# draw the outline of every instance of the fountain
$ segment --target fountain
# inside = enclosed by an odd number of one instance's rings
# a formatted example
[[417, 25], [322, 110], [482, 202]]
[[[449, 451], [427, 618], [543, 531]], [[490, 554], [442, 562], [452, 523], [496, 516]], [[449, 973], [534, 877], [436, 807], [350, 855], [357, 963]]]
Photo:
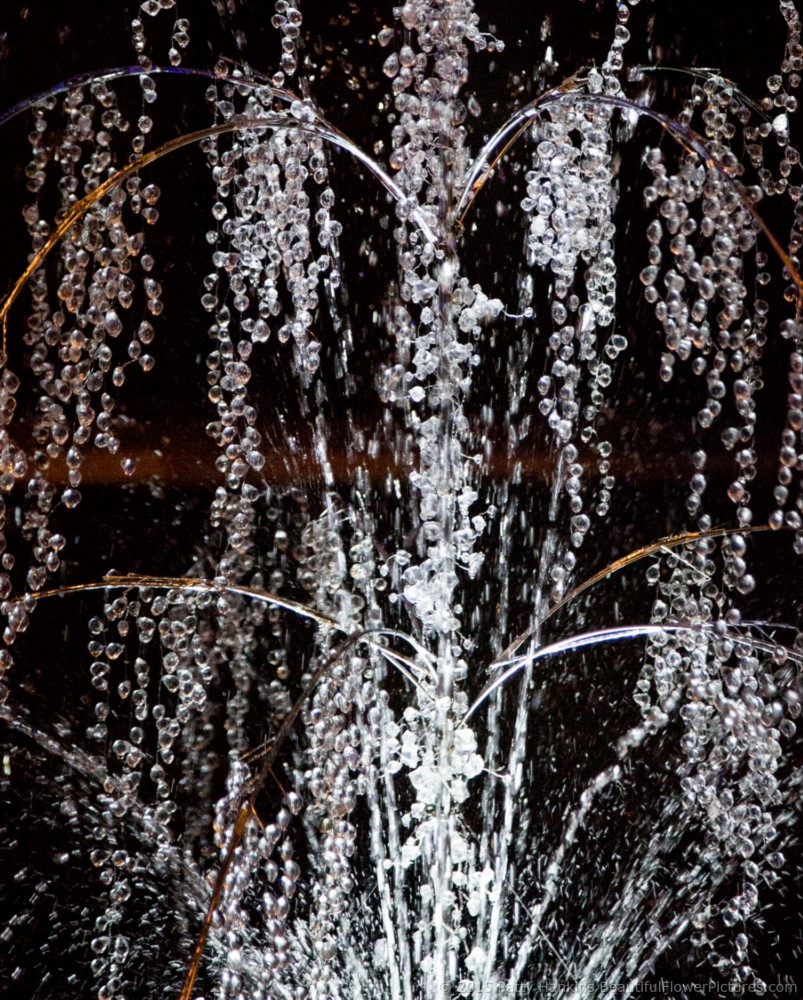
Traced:
[[795, 145], [803, 45], [794, 0], [774, 0], [747, 30], [715, 3], [706, 18], [681, 1], [546, 4], [538, 13], [466, 0], [410, 0], [397, 8], [300, 9], [280, 0], [267, 12], [248, 3], [147, 0], [56, 27], [52, 15], [26, 8], [1, 40], [7, 201], [2, 320], [2, 679], [4, 916], [0, 970], [8, 996], [284, 1000], [628, 996], [641, 993], [796, 993], [801, 952], [800, 861], [802, 639], [796, 578], [803, 545], [800, 155]]

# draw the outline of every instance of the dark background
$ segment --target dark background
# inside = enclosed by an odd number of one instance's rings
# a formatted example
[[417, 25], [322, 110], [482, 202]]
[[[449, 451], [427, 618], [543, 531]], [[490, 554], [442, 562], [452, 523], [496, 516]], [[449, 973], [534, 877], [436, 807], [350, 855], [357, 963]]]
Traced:
[[[84, 465], [83, 500], [77, 511], [56, 510], [54, 522], [68, 539], [61, 581], [86, 582], [111, 571], [178, 575], [208, 569], [221, 537], [209, 526], [209, 504], [217, 482], [204, 377], [208, 318], [199, 305], [202, 276], [212, 269], [206, 240], [213, 186], [200, 152], [191, 146], [152, 168], [163, 191], [159, 222], [148, 235], [166, 302], [156, 327], [154, 372], [131, 374], [117, 408], [127, 419], [120, 456], [91, 451]], [[622, 151], [618, 223], [622, 231], [619, 324], [631, 343], [619, 362], [603, 424], [614, 446], [615, 494], [609, 518], [596, 525], [579, 556], [578, 580], [637, 546], [693, 526], [683, 506], [695, 447], [709, 446], [713, 523], [733, 523], [733, 509], [723, 493], [733, 474], [732, 458], [696, 428], [691, 416], [704, 402], [701, 385], [686, 371], [666, 386], [656, 378], [663, 344], [636, 280], [645, 249], [641, 147], [660, 140], [657, 128], [645, 123]], [[88, 952], [81, 919], [98, 891], [86, 861], [93, 819], [82, 811], [80, 783], [66, 794], [58, 761], [12, 727], [4, 738], [10, 763], [3, 790], [4, 947], [0, 951], [0, 988], [9, 997], [89, 996]], [[348, 496], [356, 462], [367, 464], [376, 485], [401, 468], [392, 447], [367, 460], [354, 449], [353, 427], [372, 433], [384, 423], [376, 382], [394, 346], [380, 322], [397, 266], [382, 222], [391, 210], [373, 182], [337, 152], [330, 165], [342, 224], [341, 252], [354, 348], [350, 380], [334, 374], [338, 343], [325, 314], [322, 318], [324, 403], [338, 488]], [[476, 5], [482, 22], [506, 42], [504, 53], [474, 58], [468, 87], [483, 109], [470, 126], [474, 150], [514, 109], [604, 55], [613, 21], [611, 3], [573, 2], [543, 5], [483, 2]], [[532, 738], [532, 811], [559, 820], [564, 789], [581, 787], [634, 714], [628, 693], [639, 661], [588, 654], [560, 664], [543, 697], [543, 721]], [[7, 0], [0, 7], [0, 111], [71, 76], [133, 63], [128, 29], [136, 4], [23, 4]], [[629, 63], [719, 68], [748, 95], [763, 94], [766, 77], [778, 68], [786, 32], [774, 3], [754, 4], [748, 17], [737, 17], [730, 2], [642, 1], [630, 18]], [[306, 5], [302, 47], [312, 96], [331, 121], [382, 162], [389, 148], [390, 126], [376, 107], [386, 85], [376, 31], [392, 23], [390, 6], [347, 3]], [[467, 405], [471, 417], [490, 405], [496, 419], [483, 432], [495, 440], [487, 494], [499, 497], [519, 460], [523, 479], [512, 487], [529, 521], [542, 526], [554, 456], [543, 421], [514, 453], [506, 446], [511, 365], [534, 387], [545, 366], [537, 322], [488, 334], [482, 378]], [[16, 653], [26, 718], [80, 745], [92, 706], [74, 665], [86, 657], [86, 619], [97, 610], [89, 597], [42, 605]], [[260, 428], [271, 445], [264, 489], [297, 491], [319, 510], [324, 484], [309, 452], [309, 424], [290, 367], [290, 350], [275, 343], [255, 367]], [[524, 156], [512, 152], [478, 198], [461, 250], [466, 275], [509, 304], [518, 301], [518, 270], [508, 263], [521, 257]], [[210, 69], [220, 55], [270, 74], [279, 53], [266, 4], [203, 2], [176, 13], [191, 19], [184, 65]], [[584, 902], [562, 902], [559, 916], [571, 927], [572, 906], [605, 907], [605, 839], [620, 823], [630, 850], [649, 834], [649, 787], [675, 780], [667, 760], [680, 729], [674, 728], [640, 759], [622, 803], [606, 802], [583, 851], [578, 876], [596, 885]], [[802, 959], [800, 847], [794, 840], [779, 885], [768, 893], [754, 937], [753, 963], [767, 981], [797, 972]], [[29, 247], [20, 212], [25, 200], [27, 114], [3, 125], [0, 165], [0, 290], [6, 290], [24, 267]], [[769, 621], [800, 621], [799, 567], [786, 538], [772, 537], [751, 546], [759, 586], [744, 609]], [[767, 519], [785, 396], [785, 351], [767, 348], [767, 388], [759, 401], [759, 470], [754, 489], [756, 521]], [[203, 78], [158, 77], [153, 144], [209, 123]], [[593, 627], [613, 619], [644, 620], [650, 604], [639, 570], [600, 589], [559, 625]], [[186, 933], [164, 941], [144, 921], [143, 993], [154, 988], [160, 963], [175, 973], [186, 953]], [[666, 954], [653, 975], [683, 981], [710, 974], [685, 944]], [[528, 601], [519, 595], [533, 569], [522, 540], [521, 562], [511, 574], [510, 639], [528, 622]], [[24, 294], [11, 313], [9, 365], [25, 379]], [[677, 109], [688, 80], [668, 73], [655, 79], [655, 107]], [[156, 62], [163, 62], [172, 16], [144, 20]], [[142, 113], [135, 80], [116, 85], [122, 107]], [[20, 402], [20, 439], [30, 432], [33, 405]], [[665, 859], [668, 890], [686, 844]], [[138, 471], [129, 480], [119, 468], [122, 455], [135, 457]], [[487, 600], [480, 587], [465, 584], [463, 602]], [[790, 774], [801, 764], [799, 740], [784, 766]], [[549, 44], [559, 64], [549, 72], [543, 69]]]

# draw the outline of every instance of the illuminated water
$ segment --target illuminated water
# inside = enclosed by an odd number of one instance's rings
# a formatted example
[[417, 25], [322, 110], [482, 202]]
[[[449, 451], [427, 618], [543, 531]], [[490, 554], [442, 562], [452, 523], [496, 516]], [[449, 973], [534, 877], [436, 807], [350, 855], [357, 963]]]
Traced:
[[[749, 35], [768, 66], [687, 69], [719, 48], [715, 13], [694, 50], [695, 13], [677, 4], [678, 30], [646, 0], [520, 15], [461, 0], [412, 0], [400, 9], [307, 15], [280, 0], [270, 14], [241, 5], [196, 15], [166, 0], [147, 0], [137, 18], [85, 26], [89, 39], [109, 35], [109, 70], [75, 82], [76, 56], [53, 90], [48, 47], [23, 71], [27, 17], [7, 36], [8, 79], [30, 73], [35, 100], [7, 103], [13, 217], [3, 315], [8, 327], [0, 416], [0, 488], [4, 491], [3, 606], [4, 869], [13, 913], [0, 924], [9, 996], [360, 998], [633, 995], [661, 976], [759, 992], [792, 976], [800, 958], [799, 849], [801, 658], [797, 572], [803, 537], [803, 371], [796, 95], [803, 58], [796, 7], [784, 0]], [[81, 31], [63, 29], [56, 54], [82, 49]]]

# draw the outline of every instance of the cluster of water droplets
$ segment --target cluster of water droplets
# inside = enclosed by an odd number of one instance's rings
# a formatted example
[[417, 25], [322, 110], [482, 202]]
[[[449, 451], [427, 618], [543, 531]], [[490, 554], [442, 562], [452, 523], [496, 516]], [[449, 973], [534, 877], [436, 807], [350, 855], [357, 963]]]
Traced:
[[[494, 693], [485, 734], [465, 720], [471, 691], [486, 680], [471, 655], [482, 643], [461, 600], [486, 569], [479, 541], [493, 529], [508, 567], [517, 506], [487, 487], [469, 409], [489, 332], [512, 317], [459, 257], [459, 213], [472, 172], [467, 123], [482, 110], [466, 89], [472, 53], [503, 51], [467, 0], [409, 0], [378, 35], [393, 114], [388, 168], [370, 167], [394, 199], [398, 284], [383, 314], [395, 351], [380, 381], [389, 425], [397, 416], [410, 468], [395, 492], [410, 532], [386, 539], [376, 525], [391, 522], [364, 466], [347, 492], [336, 480], [323, 405], [309, 423], [315, 497], [274, 486], [253, 375], [264, 362], [292, 373], [306, 412], [325, 401], [319, 321], [325, 305], [342, 330], [340, 236], [327, 144], [341, 141], [297, 82], [303, 22], [298, 8], [277, 0], [278, 69], [268, 81], [218, 63], [206, 95], [214, 121], [202, 143], [214, 190], [207, 240], [214, 269], [201, 282], [211, 348], [204, 357], [216, 483], [209, 518], [211, 544], [184, 581], [111, 584], [89, 624], [88, 681], [96, 698], [86, 736], [102, 764], [76, 762], [96, 783], [90, 837], [100, 888], [90, 947], [98, 997], [124, 997], [137, 949], [134, 898], [143, 873], [176, 881], [181, 942], [191, 944], [213, 892], [208, 941], [217, 996], [333, 1000], [383, 988], [396, 1000], [515, 987], [525, 976], [584, 825], [634, 749], [682, 719], [677, 801], [706, 829], [694, 886], [683, 897], [699, 948], [741, 983], [750, 980], [749, 928], [784, 856], [778, 848], [782, 753], [800, 712], [800, 640], [779, 643], [742, 622], [737, 602], [754, 589], [745, 533], [715, 541], [705, 501], [708, 450], [694, 451], [687, 509], [704, 535], [659, 554], [646, 576], [657, 591], [635, 700], [641, 715], [561, 817], [557, 843], [539, 842], [540, 861], [529, 866], [516, 826], [531, 823], [525, 770], [532, 715], [530, 685], [547, 609], [571, 591], [579, 549], [593, 528], [589, 510], [605, 521], [615, 488], [611, 444], [598, 430], [618, 364], [631, 345], [615, 324], [619, 302], [616, 206], [618, 128], [632, 135], [639, 106], [624, 97], [622, 74], [631, 6], [617, 3], [606, 60], [528, 108], [520, 319], [535, 322], [547, 345], [544, 375], [534, 383], [553, 459], [543, 543], [524, 592], [531, 605], [521, 694]], [[662, 123], [686, 150], [648, 149], [646, 263], [640, 278], [665, 342], [659, 377], [668, 383], [679, 362], [705, 380], [706, 398], [695, 419], [702, 433], [716, 430], [737, 465], [728, 493], [741, 529], [751, 526], [762, 349], [777, 329], [790, 346], [788, 403], [770, 526], [794, 528], [800, 550], [802, 500], [790, 501], [803, 430], [803, 358], [792, 256], [801, 247], [799, 157], [788, 136], [803, 59], [795, 6], [781, 0], [789, 34], [784, 64], [757, 110], [719, 76], [699, 80], [678, 119]], [[10, 495], [28, 477], [19, 526], [32, 554], [23, 583], [16, 581], [12, 554], [1, 555], [6, 647], [26, 629], [36, 593], [59, 571], [66, 541], [49, 527], [54, 506], [76, 507], [87, 450], [121, 452], [117, 402], [132, 365], [147, 373], [164, 292], [139, 224], [157, 222], [160, 188], [132, 171], [74, 220], [59, 242], [57, 279], [43, 262], [28, 279], [32, 302], [24, 340], [37, 394], [30, 455], [12, 436], [20, 379], [5, 366], [0, 387], [0, 491]], [[54, 231], [37, 200], [50, 183], [60, 192], [57, 221], [123, 164], [119, 136], [132, 131], [109, 84], [96, 80], [34, 106], [25, 222], [36, 254]], [[617, 910], [587, 934], [593, 943], [576, 982], [588, 982], [605, 963], [634, 975], [678, 934], [681, 921], [663, 907], [643, 948], [623, 944], [628, 922]], [[795, 225], [778, 264], [766, 246], [757, 206], [773, 196], [795, 205]], [[143, 104], [153, 105], [157, 89], [142, 16], [131, 25]], [[641, 900], [658, 847], [634, 865], [623, 898]], [[167, 60], [176, 69], [189, 42], [189, 21], [176, 19]], [[510, 580], [503, 579], [495, 636], [508, 643]], [[771, 317], [766, 286], [786, 281], [786, 318]], [[143, 155], [155, 122], [143, 112], [129, 148]], [[522, 869], [536, 888], [532, 910], [522, 904], [514, 882]], [[727, 875], [737, 873], [740, 889], [719, 906], [712, 902]], [[176, 7], [175, 0], [145, 0], [140, 13], [151, 18]], [[537, 284], [548, 284], [546, 316], [533, 308]], [[740, 128], [750, 168], [730, 151]], [[314, 624], [296, 635], [294, 614]], [[373, 888], [354, 899], [368, 872]], [[289, 722], [301, 730], [288, 750]], [[599, 478], [591, 502], [591, 463]]]
[[[27, 458], [11, 437], [8, 428], [20, 381], [6, 364], [3, 375], [4, 409], [4, 492], [8, 494], [19, 480], [26, 480], [26, 497], [22, 506], [23, 536], [31, 542], [25, 587], [30, 593], [43, 589], [48, 578], [58, 571], [65, 538], [48, 528], [51, 512], [59, 502], [73, 509], [81, 500], [82, 464], [89, 449], [98, 449], [116, 457], [122, 447], [118, 429], [126, 423], [115, 415], [117, 390], [124, 384], [129, 365], [150, 372], [155, 360], [148, 352], [156, 332], [150, 320], [162, 313], [162, 287], [153, 275], [154, 259], [146, 250], [142, 226], [156, 222], [159, 188], [133, 175], [78, 214], [59, 244], [60, 270], [57, 282], [43, 263], [30, 276], [31, 309], [24, 338], [29, 366], [38, 383], [32, 434], [35, 444]], [[28, 189], [35, 198], [22, 212], [30, 235], [32, 254], [43, 253], [56, 225], [69, 218], [82, 197], [88, 197], [115, 172], [115, 134], [125, 134], [131, 126], [118, 107], [116, 94], [102, 79], [67, 91], [63, 98], [48, 96], [33, 107], [33, 125], [29, 134], [31, 158], [27, 166]], [[4, 640], [7, 647], [26, 626], [31, 604], [8, 606]], [[41, 213], [40, 196], [49, 183], [58, 190], [59, 206], [53, 225]], [[8, 552], [3, 555], [4, 598], [11, 594], [15, 556]], [[135, 464], [125, 456], [120, 461], [124, 474], [131, 475]], [[5, 666], [11, 661], [7, 650], [3, 651]], [[59, 111], [58, 125], [51, 119]]]
[[[265, 343], [274, 327], [279, 343], [293, 342], [299, 372], [313, 373], [318, 367], [321, 346], [312, 329], [318, 302], [319, 281], [325, 277], [330, 288], [339, 285], [339, 272], [332, 262], [337, 260], [337, 238], [343, 229], [331, 215], [335, 200], [329, 181], [322, 139], [303, 129], [289, 127], [267, 133], [261, 129], [243, 128], [232, 147], [219, 151], [217, 141], [207, 141], [207, 154], [217, 187], [217, 199], [211, 212], [220, 225], [206, 237], [216, 249], [212, 257], [218, 272], [207, 276], [203, 307], [216, 314], [218, 330], [228, 327], [229, 308], [217, 309], [229, 294], [242, 331], [251, 344]], [[270, 86], [249, 94], [241, 114], [244, 123], [270, 122], [275, 96]], [[210, 89], [210, 97], [225, 121], [235, 117], [235, 80], [224, 85], [224, 96], [217, 100], [215, 87]], [[290, 108], [290, 122], [314, 122], [313, 110], [296, 100]], [[246, 377], [245, 366], [227, 373], [232, 377]], [[292, 312], [285, 313], [284, 298], [287, 294], [292, 302]], [[232, 196], [232, 182], [236, 179], [236, 193]]]
[[[154, 19], [165, 11], [176, 10], [177, 5], [176, 0], [145, 0], [140, 5], [139, 15], [131, 21], [132, 43], [139, 62], [146, 74], [154, 65], [149, 49], [145, 27], [148, 19]], [[170, 65], [176, 67], [181, 64], [184, 50], [190, 44], [190, 21], [186, 18], [175, 18], [171, 36], [171, 43], [167, 53]], [[141, 15], [145, 15], [144, 21]]]
[[[758, 906], [760, 885], [772, 885], [784, 859], [777, 847], [777, 816], [783, 799], [776, 774], [783, 758], [783, 742], [795, 735], [799, 705], [798, 638], [792, 643], [755, 635], [733, 605], [731, 597], [745, 574], [746, 539], [738, 533], [721, 542], [723, 569], [716, 567], [718, 542], [708, 537], [686, 545], [682, 553], [669, 553], [647, 570], [648, 581], [657, 585], [659, 595], [652, 612], [655, 623], [682, 623], [650, 639], [649, 657], [635, 690], [645, 723], [664, 727], [678, 708], [685, 729], [680, 741], [685, 757], [678, 770], [684, 805], [709, 831], [701, 860], [712, 874], [737, 869], [741, 874], [739, 894], [715, 905], [703, 894], [693, 919], [697, 944], [711, 950], [721, 971], [745, 982], [752, 978], [746, 934], [728, 935], [730, 928], [746, 929]], [[716, 940], [724, 925], [732, 953], [719, 954]]]

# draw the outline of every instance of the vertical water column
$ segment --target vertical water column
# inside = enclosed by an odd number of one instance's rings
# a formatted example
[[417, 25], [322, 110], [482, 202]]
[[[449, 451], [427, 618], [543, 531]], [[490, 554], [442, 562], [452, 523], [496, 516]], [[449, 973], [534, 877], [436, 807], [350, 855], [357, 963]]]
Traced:
[[[391, 79], [398, 124], [394, 127], [391, 163], [397, 170], [396, 179], [405, 196], [398, 209], [400, 224], [395, 230], [400, 266], [400, 297], [414, 330], [410, 364], [405, 373], [407, 426], [418, 446], [418, 467], [410, 476], [418, 511], [418, 552], [402, 576], [402, 595], [409, 612], [419, 624], [437, 662], [431, 704], [422, 707], [427, 716], [422, 765], [410, 775], [417, 797], [415, 816], [420, 833], [422, 893], [417, 901], [423, 995], [443, 997], [462, 972], [460, 925], [464, 916], [455, 892], [454, 873], [466, 860], [463, 839], [455, 836], [461, 800], [452, 794], [452, 783], [457, 776], [456, 749], [465, 733], [456, 732], [465, 697], [459, 690], [465, 667], [460, 636], [459, 575], [476, 573], [482, 560], [473, 550], [478, 524], [469, 511], [478, 496], [472, 484], [472, 461], [465, 453], [468, 425], [462, 405], [471, 383], [471, 367], [478, 362], [467, 336], [476, 325], [488, 299], [462, 281], [453, 218], [465, 174], [465, 108], [459, 96], [468, 75], [469, 42], [479, 49], [486, 45], [471, 3], [422, 0], [405, 4], [399, 11], [404, 44], [385, 61], [385, 73]], [[409, 224], [414, 210], [422, 214], [437, 238], [433, 241]]]

